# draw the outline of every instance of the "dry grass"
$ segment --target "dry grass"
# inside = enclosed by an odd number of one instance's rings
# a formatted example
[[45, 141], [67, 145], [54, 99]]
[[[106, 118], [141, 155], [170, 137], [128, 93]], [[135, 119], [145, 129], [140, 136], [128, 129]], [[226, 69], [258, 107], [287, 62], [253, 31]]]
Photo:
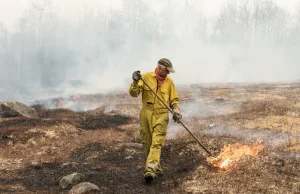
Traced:
[[[62, 176], [75, 172], [80, 172], [87, 175], [87, 180], [96, 184], [102, 188], [104, 193], [273, 193], [300, 193], [299, 153], [300, 149], [300, 92], [298, 84], [287, 87], [272, 85], [261, 85], [245, 86], [241, 85], [217, 86], [206, 85], [198, 88], [183, 88], [178, 91], [182, 101], [183, 112], [183, 122], [213, 154], [219, 154], [223, 145], [234, 144], [250, 144], [251, 140], [246, 138], [251, 135], [266, 134], [275, 137], [287, 137], [277, 148], [268, 143], [258, 158], [248, 157], [243, 157], [234, 167], [227, 171], [222, 171], [208, 164], [206, 159], [207, 155], [181, 126], [170, 121], [168, 138], [162, 153], [162, 165], [165, 171], [166, 175], [150, 186], [144, 185], [141, 178], [144, 165], [144, 155], [142, 149], [136, 149], [131, 159], [124, 159], [128, 150], [125, 143], [140, 143], [138, 118], [141, 105], [139, 98], [132, 98], [125, 92], [103, 95], [87, 95], [82, 98], [80, 103], [87, 101], [99, 107], [90, 111], [76, 112], [64, 109], [38, 109], [41, 119], [28, 119], [22, 118], [0, 119], [0, 129], [2, 133], [0, 140], [0, 193], [63, 193], [68, 191], [58, 188], [57, 180]], [[225, 133], [220, 135], [216, 133], [203, 133], [212, 130], [219, 131], [213, 126], [218, 126]], [[215, 102], [216, 97], [222, 97], [225, 101]], [[193, 108], [194, 114], [184, 114]]]

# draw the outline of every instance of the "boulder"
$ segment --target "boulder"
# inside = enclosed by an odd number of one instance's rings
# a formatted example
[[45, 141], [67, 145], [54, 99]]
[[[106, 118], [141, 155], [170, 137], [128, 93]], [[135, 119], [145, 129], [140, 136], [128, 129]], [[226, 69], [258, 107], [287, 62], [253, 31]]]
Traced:
[[3, 101], [5, 102], [0, 102], [0, 118], [15, 117], [20, 116], [24, 116], [30, 118], [37, 118], [38, 116], [38, 115], [35, 109], [28, 106], [22, 103], [15, 101]]
[[96, 193], [100, 193], [100, 189], [97, 185], [87, 182], [84, 182], [80, 183], [75, 186], [71, 189], [69, 193], [72, 194], [87, 194]]
[[67, 188], [80, 182], [81, 182], [81, 181], [84, 177], [85, 176], [79, 173], [74, 173], [63, 177], [59, 182], [59, 186], [64, 189], [65, 188]]

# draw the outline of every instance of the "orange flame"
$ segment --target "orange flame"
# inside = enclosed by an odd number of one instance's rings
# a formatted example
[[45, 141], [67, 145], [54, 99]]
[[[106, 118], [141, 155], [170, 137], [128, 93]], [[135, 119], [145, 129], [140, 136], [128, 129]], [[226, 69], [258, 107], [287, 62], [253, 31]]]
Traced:
[[230, 168], [241, 159], [246, 156], [248, 156], [257, 157], [259, 153], [263, 150], [265, 146], [264, 146], [260, 140], [256, 144], [252, 145], [242, 145], [238, 143], [225, 145], [224, 146], [220, 155], [216, 157], [212, 157], [208, 158], [208, 162], [209, 162], [214, 166], [219, 168], [223, 170], [227, 170]]

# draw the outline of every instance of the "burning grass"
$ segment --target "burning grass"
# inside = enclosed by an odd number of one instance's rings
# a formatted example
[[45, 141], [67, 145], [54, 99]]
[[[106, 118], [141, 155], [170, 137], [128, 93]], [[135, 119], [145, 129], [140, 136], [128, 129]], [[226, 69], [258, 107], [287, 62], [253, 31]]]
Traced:
[[208, 162], [212, 164], [215, 167], [219, 168], [223, 170], [228, 170], [232, 168], [234, 166], [238, 165], [238, 162], [245, 157], [250, 156], [254, 157], [258, 157], [258, 154], [263, 150], [265, 146], [260, 142], [262, 141], [258, 141], [256, 144], [252, 145], [241, 145], [240, 143], [224, 145], [220, 154], [216, 157], [210, 157], [208, 158]]

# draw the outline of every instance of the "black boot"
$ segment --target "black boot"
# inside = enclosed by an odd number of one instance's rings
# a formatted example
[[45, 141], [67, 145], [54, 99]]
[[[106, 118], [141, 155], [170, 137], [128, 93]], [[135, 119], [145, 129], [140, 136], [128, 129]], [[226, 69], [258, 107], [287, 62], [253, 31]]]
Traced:
[[145, 179], [146, 183], [150, 183], [154, 180], [154, 176], [150, 173], [146, 173], [144, 176], [144, 181]]

